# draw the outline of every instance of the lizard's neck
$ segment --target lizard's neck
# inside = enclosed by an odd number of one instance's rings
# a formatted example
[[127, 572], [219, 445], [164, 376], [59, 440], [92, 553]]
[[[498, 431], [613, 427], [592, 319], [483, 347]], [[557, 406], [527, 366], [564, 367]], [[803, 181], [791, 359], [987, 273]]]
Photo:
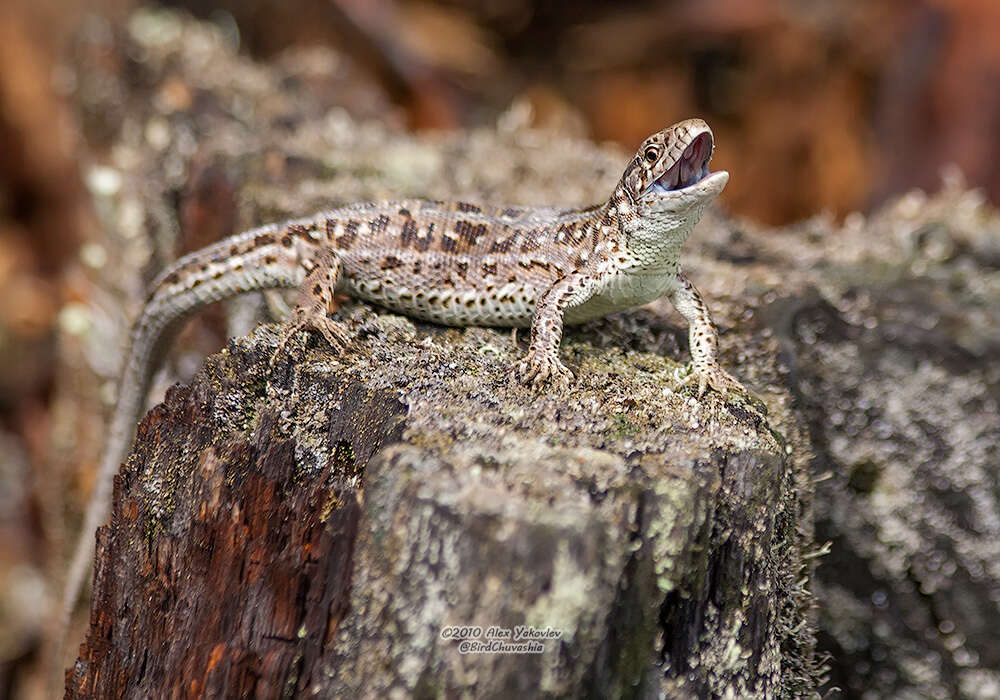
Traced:
[[682, 247], [699, 220], [709, 200], [698, 202], [686, 207], [653, 207], [633, 200], [625, 186], [619, 185], [608, 204], [616, 211], [624, 248], [634, 261], [633, 269], [661, 270], [665, 268], [676, 268]]

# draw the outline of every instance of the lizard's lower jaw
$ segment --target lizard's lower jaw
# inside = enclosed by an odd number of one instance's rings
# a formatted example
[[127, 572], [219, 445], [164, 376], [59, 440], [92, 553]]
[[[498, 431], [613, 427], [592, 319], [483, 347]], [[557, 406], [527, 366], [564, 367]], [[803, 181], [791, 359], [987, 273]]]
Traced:
[[651, 209], [664, 210], [676, 210], [685, 209], [718, 196], [724, 189], [729, 179], [729, 174], [726, 170], [706, 173], [702, 178], [683, 188], [665, 190], [658, 188], [655, 184], [648, 188], [641, 199], [641, 203]]
[[722, 192], [729, 180], [729, 173], [726, 171], [718, 171], [709, 173], [700, 180], [689, 186], [676, 192], [685, 192], [690, 191], [697, 196], [702, 197], [713, 197], [717, 196]]

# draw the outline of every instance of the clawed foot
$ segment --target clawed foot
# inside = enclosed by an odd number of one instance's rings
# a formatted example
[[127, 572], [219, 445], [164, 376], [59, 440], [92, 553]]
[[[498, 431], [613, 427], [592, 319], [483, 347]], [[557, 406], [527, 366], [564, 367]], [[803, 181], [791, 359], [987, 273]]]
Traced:
[[698, 381], [697, 397], [702, 397], [709, 388], [723, 395], [732, 392], [745, 395], [748, 393], [744, 386], [736, 379], [715, 362], [710, 364], [695, 365], [689, 375], [680, 381], [681, 385], [686, 385], [694, 379]]
[[548, 386], [563, 388], [568, 387], [573, 377], [572, 373], [555, 355], [543, 354], [529, 351], [528, 355], [521, 360], [515, 365], [514, 372], [516, 379], [522, 383], [536, 389]]
[[339, 354], [343, 353], [347, 348], [351, 339], [349, 334], [342, 325], [330, 319], [324, 313], [310, 314], [300, 314], [298, 318], [290, 323], [283, 333], [282, 338], [272, 356], [270, 364], [274, 366], [278, 358], [283, 352], [285, 347], [292, 338], [301, 331], [314, 330], [319, 331], [334, 351]]

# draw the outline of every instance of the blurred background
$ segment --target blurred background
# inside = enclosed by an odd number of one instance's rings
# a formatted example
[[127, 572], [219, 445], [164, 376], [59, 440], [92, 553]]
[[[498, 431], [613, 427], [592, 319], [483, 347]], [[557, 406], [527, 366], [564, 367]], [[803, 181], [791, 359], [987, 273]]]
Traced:
[[[512, 112], [532, 125], [632, 148], [648, 134], [684, 117], [701, 116], [712, 125], [720, 145], [713, 163], [734, 173], [723, 200], [730, 213], [772, 226], [827, 212], [839, 218], [854, 210], [866, 211], [911, 188], [937, 189], [944, 171], [981, 189], [996, 204], [1000, 193], [1000, 3], [995, 0], [729, 0], [622, 2], [507, 0], [418, 2], [403, 0], [180, 0], [163, 4], [215, 24], [228, 42], [253, 59], [268, 60], [291, 48], [322, 44], [338, 52], [336, 102], [357, 119], [373, 118], [411, 130], [444, 130], [493, 124]], [[35, 500], [30, 465], [48, 451], [49, 395], [56, 377], [55, 327], [66, 304], [82, 294], [72, 269], [98, 230], [90, 192], [81, 163], [104, 162], [118, 125], [86, 107], [88, 97], [136, 77], [134, 57], [117, 54], [112, 39], [140, 3], [130, 0], [5, 0], [0, 7], [0, 590], [0, 699], [14, 693], [20, 666], [36, 650], [37, 624], [29, 613], [45, 549], [44, 508]], [[158, 98], [181, 106], [192, 97], [181, 83], [161, 86]], [[106, 75], [106, 81], [82, 85], [83, 76]]]

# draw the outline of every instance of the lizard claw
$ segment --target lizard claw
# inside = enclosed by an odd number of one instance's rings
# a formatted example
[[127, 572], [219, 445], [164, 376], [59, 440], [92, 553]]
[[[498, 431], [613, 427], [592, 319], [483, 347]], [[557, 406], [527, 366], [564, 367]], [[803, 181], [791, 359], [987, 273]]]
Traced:
[[547, 386], [553, 386], [559, 388], [567, 388], [573, 377], [572, 372], [561, 363], [557, 356], [529, 351], [527, 355], [515, 365], [514, 374], [517, 380], [530, 387], [537, 389]]
[[325, 316], [313, 319], [308, 322], [307, 327], [319, 331], [334, 351], [340, 354], [345, 352], [351, 340], [349, 333], [342, 325]]
[[717, 363], [708, 363], [704, 364], [695, 364], [690, 374], [681, 381], [681, 385], [685, 385], [693, 379], [697, 379], [698, 383], [697, 397], [701, 398], [709, 388], [724, 395], [728, 392], [743, 394], [748, 393], [743, 385]]
[[303, 314], [286, 328], [276, 349], [272, 355], [270, 363], [273, 367], [289, 341], [298, 333], [302, 331], [313, 330], [319, 331], [330, 346], [338, 355], [346, 351], [351, 339], [349, 334], [342, 325], [329, 318], [324, 314], [308, 315]]

